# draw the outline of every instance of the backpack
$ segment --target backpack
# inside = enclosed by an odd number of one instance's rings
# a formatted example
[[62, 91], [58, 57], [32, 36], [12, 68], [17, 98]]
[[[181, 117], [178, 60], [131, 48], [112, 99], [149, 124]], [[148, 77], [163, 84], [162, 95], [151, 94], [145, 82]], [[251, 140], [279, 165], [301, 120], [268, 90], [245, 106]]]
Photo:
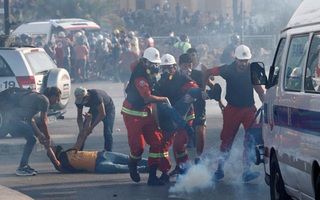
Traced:
[[181, 47], [181, 43], [183, 42], [179, 42], [178, 45], [178, 47], [173, 46], [172, 55], [176, 58], [174, 59], [178, 60], [179, 56], [183, 54], [184, 52], [184, 47], [186, 43], [185, 41], [184, 43]]
[[15, 107], [18, 106], [20, 101], [22, 97], [31, 93], [36, 93], [30, 89], [26, 89], [22, 88], [13, 87], [0, 92], [0, 108], [5, 109], [7, 110]]

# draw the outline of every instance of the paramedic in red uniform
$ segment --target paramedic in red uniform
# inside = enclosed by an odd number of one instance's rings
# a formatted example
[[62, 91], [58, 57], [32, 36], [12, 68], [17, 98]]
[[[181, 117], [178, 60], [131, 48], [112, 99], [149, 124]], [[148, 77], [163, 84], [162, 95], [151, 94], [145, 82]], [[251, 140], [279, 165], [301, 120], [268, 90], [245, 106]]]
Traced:
[[[159, 86], [156, 91], [161, 95], [168, 97], [174, 108], [177, 104], [181, 104], [180, 99], [184, 98], [184, 102], [188, 101], [192, 102], [196, 100], [193, 98], [189, 95], [189, 97], [187, 93], [190, 88], [198, 88], [198, 85], [186, 74], [184, 72], [189, 70], [188, 66], [188, 58], [191, 63], [191, 59], [188, 54], [183, 54], [179, 59], [181, 71], [178, 71], [177, 68], [175, 58], [169, 54], [162, 55], [160, 67], [162, 72], [160, 80], [158, 80]], [[164, 154], [168, 155], [168, 150], [173, 142], [173, 148], [174, 156], [176, 163], [176, 174], [180, 173], [184, 173], [184, 165], [187, 165], [188, 159], [187, 149], [185, 145], [188, 143], [189, 139], [185, 129], [179, 128], [175, 131], [168, 131], [163, 129], [163, 148]], [[159, 170], [163, 172], [160, 178], [165, 182], [169, 182], [169, 175], [167, 174], [171, 167], [169, 156], [163, 158], [161, 163], [159, 166]], [[194, 111], [190, 107], [186, 113], [186, 121], [191, 125], [194, 118]], [[160, 125], [160, 128], [163, 121], [167, 122], [166, 119], [159, 119]]]
[[[224, 65], [206, 70], [203, 79], [203, 91], [210, 75], [219, 76], [226, 80], [226, 97], [227, 105], [221, 108], [223, 112], [223, 127], [220, 136], [221, 141], [220, 150], [220, 155], [218, 164], [218, 168], [213, 177], [214, 182], [224, 178], [224, 165], [230, 156], [230, 152], [236, 135], [241, 124], [244, 126], [245, 131], [249, 128], [250, 124], [255, 118], [256, 109], [254, 99], [254, 89], [258, 94], [261, 102], [264, 102], [264, 89], [259, 85], [253, 86], [251, 82], [250, 70], [249, 65], [250, 67], [249, 61], [252, 56], [250, 49], [244, 45], [240, 45], [235, 50], [235, 60], [229, 65]], [[251, 172], [250, 167], [251, 162], [247, 157], [246, 151], [249, 149], [244, 148], [243, 159], [243, 164], [244, 170], [242, 176], [242, 181], [245, 182], [258, 178], [260, 174], [259, 172]]]
[[160, 62], [160, 53], [155, 47], [149, 47], [144, 51], [143, 56], [134, 68], [131, 75], [129, 83], [126, 89], [127, 96], [123, 103], [123, 106], [121, 111], [128, 134], [128, 142], [130, 149], [130, 163], [129, 161], [130, 175], [131, 179], [136, 182], [140, 182], [140, 176], [137, 170], [137, 164], [141, 159], [146, 143], [150, 145], [148, 158], [148, 162], [150, 169], [148, 181], [148, 185], [164, 185], [164, 182], [159, 179], [156, 175], [156, 172], [162, 156], [161, 152], [162, 134], [154, 117], [152, 114], [151, 103], [159, 103], [163, 102], [170, 103], [167, 97], [163, 97], [151, 95], [151, 90], [156, 81], [156, 75], [159, 71], [158, 66]]

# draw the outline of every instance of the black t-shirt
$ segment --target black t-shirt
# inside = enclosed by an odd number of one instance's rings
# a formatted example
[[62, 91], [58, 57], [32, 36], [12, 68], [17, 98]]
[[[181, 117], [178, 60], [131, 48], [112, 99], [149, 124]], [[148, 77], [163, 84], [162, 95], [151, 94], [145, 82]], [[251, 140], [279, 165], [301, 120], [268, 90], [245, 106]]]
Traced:
[[77, 108], [82, 109], [83, 109], [84, 106], [90, 108], [90, 110], [96, 109], [102, 103], [104, 103], [105, 109], [107, 111], [111, 109], [114, 109], [114, 104], [112, 99], [105, 91], [97, 89], [90, 89], [92, 90], [88, 90], [90, 97], [89, 101], [84, 105], [80, 104], [76, 104]]
[[236, 68], [236, 62], [231, 63], [233, 64], [220, 66], [218, 70], [220, 75], [220, 76], [226, 80], [226, 99], [228, 103], [229, 104], [234, 107], [250, 107], [254, 105], [253, 86], [251, 82], [250, 70], [249, 66], [245, 71], [241, 72], [238, 72]]
[[201, 89], [202, 85], [202, 80], [203, 80], [202, 76], [202, 72], [198, 70], [193, 69], [190, 76], [197, 84]]

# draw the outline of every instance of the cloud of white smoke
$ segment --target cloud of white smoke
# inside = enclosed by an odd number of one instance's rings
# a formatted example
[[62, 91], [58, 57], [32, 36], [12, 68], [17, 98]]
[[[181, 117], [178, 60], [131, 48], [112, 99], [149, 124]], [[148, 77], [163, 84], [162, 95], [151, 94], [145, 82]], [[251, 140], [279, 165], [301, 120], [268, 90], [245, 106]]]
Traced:
[[176, 184], [169, 189], [169, 193], [174, 194], [186, 194], [190, 193], [213, 186], [212, 179], [211, 181], [212, 175], [212, 167], [211, 169], [207, 166], [208, 162], [203, 162], [200, 164], [191, 166], [191, 167], [185, 175], [179, 175]]
[[[216, 150], [211, 150], [206, 153], [199, 164], [191, 166], [185, 175], [179, 175], [176, 181], [175, 185], [169, 188], [169, 197], [182, 197], [187, 198], [193, 195], [190, 194], [200, 191], [204, 191], [211, 188], [214, 189], [216, 184], [212, 179], [212, 177], [218, 166], [219, 152]], [[233, 184], [239, 185], [239, 190], [243, 185], [242, 179], [243, 167], [242, 156], [243, 148], [242, 144], [244, 135], [240, 133], [236, 139], [232, 149], [230, 158], [227, 161], [224, 169], [224, 173], [225, 177], [221, 180], [229, 182]], [[253, 163], [252, 168], [253, 171], [258, 171], [262, 170], [262, 166], [255, 166]], [[258, 181], [262, 181], [259, 178]]]

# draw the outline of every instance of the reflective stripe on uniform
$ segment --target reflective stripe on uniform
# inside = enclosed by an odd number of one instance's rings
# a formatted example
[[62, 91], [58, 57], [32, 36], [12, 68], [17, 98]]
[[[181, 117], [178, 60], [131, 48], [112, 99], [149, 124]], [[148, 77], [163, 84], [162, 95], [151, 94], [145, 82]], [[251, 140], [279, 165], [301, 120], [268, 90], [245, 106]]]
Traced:
[[195, 119], [195, 114], [191, 114], [193, 115], [190, 115], [186, 117], [186, 121], [189, 121]]
[[162, 152], [164, 153], [160, 153], [161, 157], [165, 158], [169, 156], [169, 152]]
[[184, 151], [184, 152], [180, 154], [176, 154], [176, 158], [181, 158], [187, 155], [187, 151]]
[[132, 159], [139, 160], [143, 157], [141, 156], [135, 156], [131, 154], [131, 153], [130, 151], [129, 157], [133, 158]]
[[154, 158], [162, 158], [170, 156], [169, 155], [169, 153], [168, 152], [160, 153], [150, 153], [149, 151], [149, 157]]
[[148, 112], [137, 111], [128, 109], [124, 107], [122, 107], [121, 111], [124, 113], [135, 116], [146, 117], [148, 116]]

